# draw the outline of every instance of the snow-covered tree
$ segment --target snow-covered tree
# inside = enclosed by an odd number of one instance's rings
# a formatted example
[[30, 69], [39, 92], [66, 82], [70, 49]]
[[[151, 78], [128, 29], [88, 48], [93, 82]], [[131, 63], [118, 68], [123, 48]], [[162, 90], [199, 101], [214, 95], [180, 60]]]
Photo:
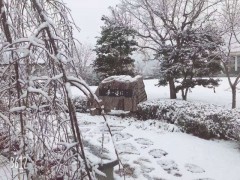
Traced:
[[239, 51], [240, 47], [240, 2], [237, 0], [224, 0], [221, 5], [221, 12], [219, 17], [218, 15], [218, 27], [220, 30], [224, 40], [225, 44], [220, 48], [221, 50], [222, 63], [224, 68], [224, 73], [226, 74], [232, 93], [232, 108], [236, 108], [237, 84], [238, 86], [240, 78], [240, 73], [237, 74], [235, 78], [231, 77], [230, 69], [229, 65], [232, 57], [231, 58], [231, 53], [236, 52], [234, 51]]
[[162, 59], [160, 67], [162, 74], [161, 78], [159, 81], [159, 85], [166, 85], [170, 77], [174, 77], [178, 83], [176, 86], [176, 92], [181, 91], [183, 100], [187, 100], [187, 96], [190, 88], [194, 88], [195, 86], [212, 87], [218, 86], [218, 79], [213, 79], [214, 75], [219, 74], [222, 69], [220, 55], [218, 49], [222, 45], [222, 40], [218, 33], [216, 29], [210, 26], [203, 28], [201, 27], [197, 29], [188, 29], [177, 36], [178, 40], [181, 41], [181, 47], [179, 47], [178, 51], [173, 54], [173, 52], [177, 49], [176, 45], [170, 45], [166, 46], [160, 51], [159, 55]]
[[[86, 158], [83, 142], [72, 98], [71, 90], [71, 86], [77, 86], [84, 94], [94, 96], [91, 92], [86, 84], [82, 79], [71, 76], [66, 70], [68, 65], [73, 65], [72, 61], [74, 56], [74, 52], [76, 47], [72, 36], [74, 24], [69, 15], [69, 10], [61, 0], [56, 0], [52, 1], [46, 0], [0, 0], [0, 56], [5, 58], [0, 59], [3, 69], [0, 73], [0, 95], [1, 99], [0, 116], [0, 153], [10, 158], [14, 156], [26, 158], [26, 166], [20, 168], [21, 170], [6, 174], [12, 176], [22, 179], [55, 179], [59, 178], [66, 179], [93, 179], [94, 175], [93, 170], [95, 169]], [[38, 66], [42, 66], [44, 70], [40, 76], [33, 73]]]
[[95, 53], [91, 44], [85, 43], [79, 43], [81, 44], [77, 44], [75, 49], [73, 60], [74, 66], [70, 65], [71, 66], [67, 68], [72, 72], [75, 72], [81, 77], [90, 85], [96, 85], [99, 80], [98, 79], [97, 75], [94, 71], [92, 64], [96, 58]]
[[177, 79], [182, 77], [182, 75], [178, 68], [179, 68], [179, 60], [184, 52], [187, 39], [185, 37], [190, 32], [196, 35], [200, 29], [205, 29], [208, 25], [212, 23], [212, 16], [215, 11], [214, 6], [220, 2], [217, 0], [212, 1], [192, 0], [185, 0], [181, 1], [175, 0], [164, 0], [160, 1], [156, 0], [121, 0], [121, 4], [114, 9], [112, 9], [114, 20], [119, 23], [132, 28], [136, 31], [136, 35], [145, 43], [139, 43], [139, 47], [143, 48], [147, 48], [155, 51], [156, 56], [161, 62], [163, 66], [162, 73], [165, 80], [169, 85], [170, 89], [170, 98], [175, 99], [177, 91], [175, 83]]
[[134, 39], [134, 31], [126, 27], [120, 26], [113, 23], [107, 18], [103, 16], [102, 20], [105, 22], [105, 26], [102, 27], [101, 35], [102, 36], [98, 38], [97, 43], [95, 50], [97, 55], [97, 57], [93, 65], [97, 73], [103, 78], [114, 75], [134, 75], [134, 60], [131, 58], [132, 52], [136, 50], [136, 42]]

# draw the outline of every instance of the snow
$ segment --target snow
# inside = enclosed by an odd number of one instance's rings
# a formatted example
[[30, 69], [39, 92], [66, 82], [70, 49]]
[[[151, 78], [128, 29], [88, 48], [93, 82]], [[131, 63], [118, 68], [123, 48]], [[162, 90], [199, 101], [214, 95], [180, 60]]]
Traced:
[[[124, 164], [129, 164], [132, 169], [133, 167], [133, 177], [127, 176], [126, 179], [148, 179], [159, 178], [175, 180], [185, 180], [202, 179], [207, 178], [217, 180], [224, 180], [228, 179], [235, 180], [239, 180], [240, 164], [240, 148], [238, 143], [230, 141], [210, 140], [206, 140], [179, 132], [177, 128], [173, 133], [171, 125], [166, 129], [167, 124], [162, 123], [158, 121], [154, 124], [155, 121], [151, 120], [140, 122], [142, 121], [137, 121], [133, 118], [122, 118], [110, 115], [107, 115], [108, 122], [112, 130], [113, 136], [116, 141], [116, 147], [121, 160]], [[115, 159], [112, 143], [109, 139], [111, 139], [109, 134], [104, 126], [103, 118], [100, 116], [91, 116], [87, 114], [77, 114], [81, 125], [81, 130], [85, 129], [82, 133], [84, 138], [86, 137], [94, 144], [101, 146], [101, 130], [105, 128], [105, 137], [104, 148], [108, 149], [111, 159]], [[115, 179], [122, 179], [124, 178], [115, 173]]]
[[73, 98], [72, 97], [71, 87], [69, 82], [67, 82], [66, 85], [66, 90], [69, 98]]
[[33, 93], [38, 93], [45, 97], [47, 100], [51, 101], [51, 99], [48, 95], [47, 93], [40, 89], [38, 89], [31, 87], [29, 87], [27, 88], [28, 92]]
[[0, 118], [4, 120], [5, 124], [6, 122], [11, 128], [12, 126], [12, 125], [10, 121], [9, 122], [9, 118], [0, 112]]
[[[191, 90], [188, 95], [188, 101], [195, 102], [200, 102], [213, 104], [223, 106], [226, 108], [231, 108], [231, 90], [229, 86], [227, 78], [222, 77], [224, 78], [218, 78], [222, 81], [220, 81], [220, 86], [219, 86], [215, 88], [216, 93], [214, 93], [214, 90], [209, 88], [205, 88], [200, 86], [198, 86], [192, 89]], [[145, 87], [148, 99], [148, 100], [165, 99], [169, 99], [170, 95], [169, 94], [169, 88], [168, 86], [164, 87], [163, 86], [159, 87], [155, 85], [159, 83], [157, 79], [152, 79], [150, 80], [144, 80]], [[239, 107], [240, 108], [240, 97], [238, 93], [237, 94], [237, 107]], [[178, 99], [181, 99], [181, 94], [180, 91], [177, 95]], [[238, 88], [240, 88], [240, 84], [239, 83]], [[233, 81], [236, 78], [232, 78]]]
[[123, 82], [133, 82], [137, 81], [140, 77], [141, 79], [142, 77], [138, 75], [139, 76], [133, 77], [126, 75], [121, 75], [119, 76], [111, 76], [103, 80], [102, 83], [107, 83], [112, 81]]
[[23, 106], [19, 107], [15, 107], [10, 109], [9, 111], [12, 112], [24, 111], [26, 108], [26, 106]]
[[79, 143], [69, 143], [63, 142], [59, 142], [58, 145], [61, 145], [65, 147], [67, 149], [64, 151], [67, 151], [78, 144]]
[[[111, 129], [113, 137], [109, 134], [105, 121], [102, 116], [92, 116], [86, 113], [78, 113], [77, 116], [88, 160], [94, 165], [94, 170], [100, 163], [107, 163], [117, 159], [114, 148], [115, 147], [122, 163], [127, 164], [125, 170], [127, 173], [126, 180], [137, 179], [144, 180], [155, 179], [178, 180], [198, 180], [202, 179], [215, 180], [240, 180], [240, 146], [239, 142], [219, 140], [205, 140], [189, 134], [182, 133], [176, 125], [154, 120], [139, 121], [134, 117], [130, 117], [126, 113], [124, 119], [114, 111], [110, 114], [106, 115], [107, 122]], [[222, 78], [221, 85], [216, 88], [216, 94], [210, 89], [200, 87], [196, 87], [189, 95], [189, 101], [201, 104], [200, 102], [214, 104], [229, 108], [231, 103], [231, 92], [229, 91], [227, 79]], [[159, 100], [163, 101], [169, 98], [168, 87], [156, 87], [158, 80], [144, 80], [149, 103]], [[83, 92], [75, 87], [70, 87], [69, 83], [67, 89], [71, 91], [73, 98], [83, 96]], [[117, 180], [123, 179], [117, 165], [114, 169], [114, 179]], [[68, 148], [75, 146], [75, 143], [59, 142], [59, 145], [63, 145]], [[0, 177], [6, 177], [5, 166], [0, 169]], [[0, 113], [0, 118], [7, 120], [9, 119]], [[93, 85], [89, 90], [95, 91], [97, 87]], [[30, 92], [36, 92], [36, 89], [30, 89]], [[56, 76], [57, 79], [62, 77], [62, 74]], [[197, 110], [192, 113], [198, 113]], [[103, 174], [97, 171], [97, 174]], [[239, 102], [239, 96], [237, 102]]]
[[[193, 102], [200, 102], [218, 105], [222, 106], [226, 108], [231, 108], [231, 90], [229, 86], [227, 78], [218, 78], [221, 80], [219, 86], [215, 88], [216, 93], [214, 93], [214, 90], [209, 88], [205, 88], [200, 86], [197, 86], [189, 92], [188, 97], [188, 101]], [[151, 79], [149, 80], [144, 80], [145, 88], [147, 95], [148, 100], [160, 100], [169, 99], [170, 95], [169, 94], [169, 88], [168, 86], [164, 87], [163, 86], [157, 87], [158, 81], [159, 80], [155, 79]], [[82, 92], [76, 88], [72, 86], [73, 90], [72, 93], [74, 97], [84, 96]], [[237, 92], [237, 107], [239, 107], [240, 109], [240, 96]], [[97, 86], [90, 86], [91, 92], [95, 92], [97, 88]], [[181, 94], [180, 91], [177, 95], [178, 99], [181, 99]], [[240, 88], [240, 84], [239, 83], [238, 88]], [[234, 78], [231, 79], [234, 80]]]
[[[235, 180], [240, 180], [240, 147], [239, 142], [219, 140], [205, 140], [185, 133], [181, 133], [178, 127], [172, 124], [169, 124], [155, 120], [138, 121], [133, 117], [127, 117], [123, 118], [119, 117], [117, 112], [114, 111], [107, 116], [108, 123], [111, 128], [115, 142], [116, 149], [123, 164], [128, 164], [125, 170], [127, 173], [126, 179], [150, 179], [187, 180], [199, 179], [218, 180], [224, 180], [228, 179]], [[103, 118], [100, 116], [91, 116], [88, 114], [79, 113], [78, 116], [81, 126], [83, 137], [92, 142], [92, 144], [100, 146], [102, 138], [102, 132], [104, 132], [104, 148], [110, 150], [108, 154], [112, 160], [116, 158], [110, 136], [105, 125]], [[211, 89], [201, 87], [197, 87], [189, 92], [189, 101], [200, 104], [203, 103], [219, 105], [222, 108], [231, 108], [231, 92], [226, 78], [221, 78], [220, 86], [216, 88], [216, 93]], [[163, 101], [169, 98], [168, 87], [157, 87], [158, 80], [144, 80], [149, 103], [159, 100]], [[121, 172], [116, 165], [114, 175], [114, 179], [119, 180], [124, 178], [119, 175]], [[72, 92], [74, 96], [82, 96], [80, 92], [73, 88]], [[95, 91], [97, 87], [92, 85], [91, 90]], [[178, 94], [178, 98], [181, 99], [181, 94]], [[237, 102], [240, 102], [240, 98], [238, 97]], [[197, 111], [192, 113], [199, 113]]]

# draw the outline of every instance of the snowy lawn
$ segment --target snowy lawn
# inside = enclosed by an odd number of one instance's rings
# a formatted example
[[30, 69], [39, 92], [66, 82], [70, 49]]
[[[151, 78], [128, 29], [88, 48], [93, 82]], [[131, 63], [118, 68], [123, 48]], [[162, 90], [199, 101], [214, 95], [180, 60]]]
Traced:
[[[218, 78], [222, 81], [220, 81], [220, 86], [216, 87], [215, 89], [216, 93], [214, 93], [213, 89], [205, 88], [201, 86], [197, 86], [194, 88], [190, 90], [193, 91], [188, 94], [188, 101], [199, 102], [203, 102], [218, 105], [224, 106], [227, 108], [231, 108], [231, 90], [229, 86], [227, 78]], [[169, 99], [169, 88], [167, 85], [166, 87], [160, 86], [162, 87], [155, 86], [158, 82], [157, 78], [152, 80], [144, 80], [145, 88], [147, 93], [148, 99], [148, 100], [165, 99]], [[237, 107], [240, 107], [240, 95], [238, 90], [237, 97]], [[181, 99], [181, 93], [178, 93], [177, 97], [179, 98], [177, 99]], [[240, 84], [239, 83], [238, 88], [240, 88]], [[235, 79], [234, 77], [233, 80]]]
[[[199, 102], [209, 103], [212, 104], [219, 105], [223, 106], [227, 108], [231, 108], [231, 90], [229, 86], [227, 78], [218, 78], [222, 81], [220, 81], [220, 86], [216, 87], [215, 89], [216, 93], [214, 93], [213, 89], [206, 88], [199, 86], [197, 86], [191, 90], [188, 95], [188, 101]], [[159, 82], [158, 81], [157, 79], [151, 79], [149, 80], [144, 80], [145, 88], [147, 94], [148, 100], [169, 99], [169, 88], [168, 86], [164, 87], [163, 86], [159, 87], [155, 85]], [[73, 96], [83, 96], [83, 92], [82, 94], [78, 89], [73, 87], [72, 92]], [[240, 109], [240, 91], [238, 91], [237, 96], [237, 107], [239, 107]], [[97, 86], [91, 86], [90, 88], [94, 93], [97, 88]], [[179, 94], [177, 95], [178, 99], [181, 99], [181, 93], [177, 93]], [[237, 88], [240, 89], [240, 83]], [[235, 79], [234, 77], [233, 80]]]
[[[126, 170], [129, 175], [125, 179], [160, 179], [173, 180], [177, 179], [188, 180], [206, 179], [211, 180], [240, 180], [240, 153], [239, 144], [228, 141], [208, 141], [186, 134], [179, 132], [176, 126], [152, 120], [141, 122], [131, 118], [123, 118], [108, 115], [107, 118], [112, 130], [117, 149], [121, 159], [124, 164], [128, 164], [129, 166]], [[105, 124], [101, 116], [91, 116], [87, 114], [80, 114], [79, 112], [78, 116], [83, 132], [84, 139], [98, 146], [101, 146], [102, 132], [104, 132], [104, 147], [109, 150], [110, 159], [115, 159], [112, 141], [110, 136], [107, 132]], [[119, 168], [115, 166], [115, 179], [123, 179], [117, 173]], [[91, 160], [96, 163], [100, 163], [100, 160], [96, 161], [96, 157]]]

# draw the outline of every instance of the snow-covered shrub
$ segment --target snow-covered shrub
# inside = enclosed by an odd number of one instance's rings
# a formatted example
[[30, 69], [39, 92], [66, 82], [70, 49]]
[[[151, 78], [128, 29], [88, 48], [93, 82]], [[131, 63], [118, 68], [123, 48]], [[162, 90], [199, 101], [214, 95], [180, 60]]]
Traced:
[[88, 102], [87, 98], [83, 97], [78, 97], [74, 99], [73, 98], [73, 102], [75, 106], [76, 112], [82, 113], [86, 113], [88, 110]]
[[185, 132], [190, 133], [199, 137], [207, 139], [213, 138], [226, 139], [230, 139], [240, 141], [240, 111], [227, 109], [214, 105], [199, 103], [188, 102], [184, 101], [172, 100], [166, 100], [162, 101], [158, 101], [146, 102], [139, 104], [137, 113], [136, 114], [138, 119], [144, 120], [151, 119], [157, 119], [165, 121], [169, 123], [175, 124], [179, 126], [181, 130]]

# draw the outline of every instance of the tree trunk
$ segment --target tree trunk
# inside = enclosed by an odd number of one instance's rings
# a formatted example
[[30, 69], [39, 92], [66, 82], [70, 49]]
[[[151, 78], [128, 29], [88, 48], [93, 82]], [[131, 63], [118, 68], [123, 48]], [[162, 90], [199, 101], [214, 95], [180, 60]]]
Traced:
[[232, 109], [236, 108], [236, 86], [232, 86]]
[[170, 99], [176, 99], [177, 98], [176, 91], [175, 87], [174, 80], [172, 77], [169, 81], [170, 95]]
[[184, 92], [184, 89], [180, 90], [182, 91], [182, 99], [186, 101], [187, 100], [188, 88], [186, 88]]

